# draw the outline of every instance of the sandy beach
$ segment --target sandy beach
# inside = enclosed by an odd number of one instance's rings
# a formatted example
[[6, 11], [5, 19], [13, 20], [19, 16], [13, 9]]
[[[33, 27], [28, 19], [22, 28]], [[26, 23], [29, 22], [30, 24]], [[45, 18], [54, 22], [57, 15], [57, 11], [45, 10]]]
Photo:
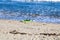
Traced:
[[28, 22], [26, 23], [18, 21], [6, 20], [0, 20], [0, 40], [60, 40], [60, 24], [46, 23], [32, 22]]

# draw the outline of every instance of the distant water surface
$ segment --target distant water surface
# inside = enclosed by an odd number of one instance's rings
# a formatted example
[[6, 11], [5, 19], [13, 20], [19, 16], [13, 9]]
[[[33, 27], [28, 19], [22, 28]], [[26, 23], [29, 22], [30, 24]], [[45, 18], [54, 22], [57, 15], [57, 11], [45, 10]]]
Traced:
[[47, 22], [56, 23], [60, 23], [60, 2], [41, 2], [37, 3], [36, 1], [36, 3], [34, 2], [35, 3], [31, 2], [30, 3], [24, 2], [25, 3], [19, 2], [10, 2], [4, 3], [6, 2], [0, 2], [0, 19], [4, 19], [15, 20], [23, 20], [28, 19], [38, 22]]

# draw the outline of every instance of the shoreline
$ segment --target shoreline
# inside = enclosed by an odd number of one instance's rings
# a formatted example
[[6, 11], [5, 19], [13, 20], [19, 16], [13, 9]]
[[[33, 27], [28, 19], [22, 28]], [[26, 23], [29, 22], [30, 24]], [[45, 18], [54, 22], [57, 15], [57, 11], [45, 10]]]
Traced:
[[[33, 20], [31, 21], [37, 23], [41, 23], [52, 24], [60, 24], [60, 23], [54, 22], [45, 22], [41, 21], [37, 22], [39, 21], [33, 21]], [[13, 21], [19, 21], [20, 22], [24, 20], [18, 20], [12, 19], [14, 20], [10, 19], [0, 19], [0, 20], [4, 20]]]

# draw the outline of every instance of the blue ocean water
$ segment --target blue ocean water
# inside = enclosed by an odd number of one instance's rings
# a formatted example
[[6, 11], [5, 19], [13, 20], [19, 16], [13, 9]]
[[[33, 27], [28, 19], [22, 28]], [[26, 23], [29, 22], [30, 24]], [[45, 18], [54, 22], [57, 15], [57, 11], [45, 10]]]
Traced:
[[60, 2], [28, 2], [30, 3], [26, 2], [0, 2], [0, 19], [4, 19], [13, 20], [23, 20], [28, 19], [38, 22], [47, 22], [56, 23], [60, 23]]

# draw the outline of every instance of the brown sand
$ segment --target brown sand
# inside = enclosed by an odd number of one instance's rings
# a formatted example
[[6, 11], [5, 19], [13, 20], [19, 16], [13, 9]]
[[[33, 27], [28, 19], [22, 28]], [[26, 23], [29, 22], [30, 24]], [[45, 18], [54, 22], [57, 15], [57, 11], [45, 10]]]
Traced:
[[0, 20], [0, 40], [60, 40], [60, 24], [46, 23], [42, 23], [34, 22], [30, 22], [26, 23], [18, 21], [6, 20]]

